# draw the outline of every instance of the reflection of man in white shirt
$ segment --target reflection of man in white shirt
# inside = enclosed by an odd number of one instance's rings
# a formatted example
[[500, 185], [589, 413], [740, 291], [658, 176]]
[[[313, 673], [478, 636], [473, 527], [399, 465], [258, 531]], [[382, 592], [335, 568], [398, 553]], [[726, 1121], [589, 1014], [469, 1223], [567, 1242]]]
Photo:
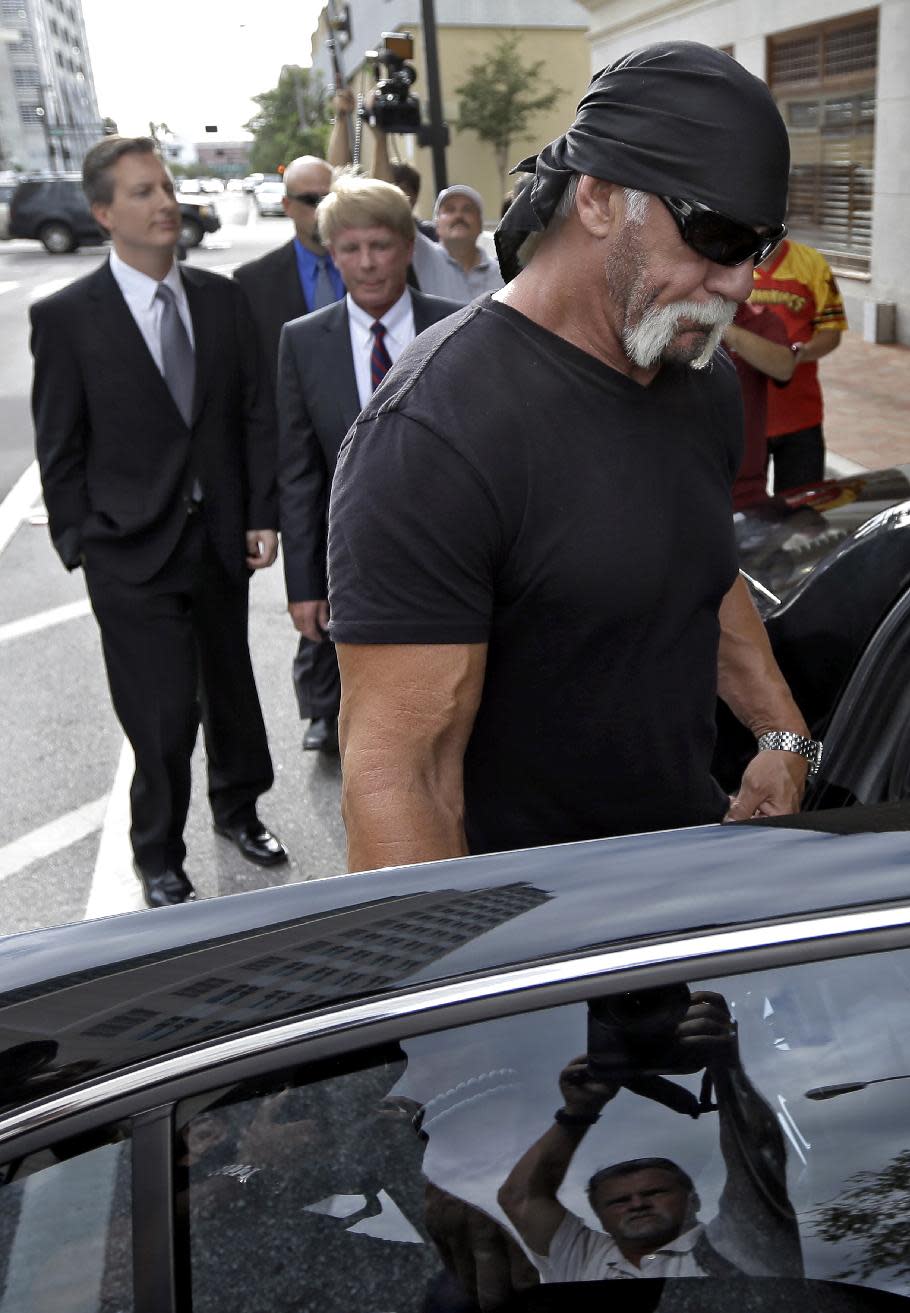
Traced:
[[735, 1027], [723, 996], [702, 990], [691, 995], [688, 1008], [666, 1043], [678, 1073], [706, 1068], [715, 1091], [720, 1147], [727, 1173], [716, 1216], [705, 1227], [698, 1221], [699, 1198], [691, 1178], [670, 1158], [645, 1158], [618, 1163], [596, 1172], [588, 1184], [589, 1203], [604, 1231], [594, 1230], [565, 1208], [557, 1196], [581, 1141], [624, 1085], [663, 1102], [646, 1075], [603, 1062], [610, 1056], [598, 1053], [593, 1073], [588, 1054], [575, 1059], [559, 1074], [563, 1103], [552, 1124], [520, 1158], [499, 1191], [498, 1200], [546, 1282], [591, 1281], [620, 1278], [801, 1276], [802, 1264], [798, 1228], [786, 1186], [786, 1152], [780, 1127], [770, 1107], [750, 1082], [739, 1059]]
[[466, 304], [481, 295], [500, 289], [503, 283], [497, 262], [479, 242], [483, 226], [482, 199], [474, 188], [459, 184], [442, 190], [436, 200], [434, 215], [439, 241], [435, 244], [421, 233], [417, 234], [412, 260], [413, 267], [422, 291]]
[[700, 1200], [688, 1175], [669, 1159], [639, 1159], [605, 1168], [592, 1178], [587, 1191], [591, 1206], [605, 1232], [592, 1231], [577, 1217], [566, 1210], [544, 1254], [533, 1255], [544, 1282], [591, 1281], [615, 1278], [735, 1276], [736, 1266], [721, 1258], [711, 1245], [704, 1227], [696, 1220]]

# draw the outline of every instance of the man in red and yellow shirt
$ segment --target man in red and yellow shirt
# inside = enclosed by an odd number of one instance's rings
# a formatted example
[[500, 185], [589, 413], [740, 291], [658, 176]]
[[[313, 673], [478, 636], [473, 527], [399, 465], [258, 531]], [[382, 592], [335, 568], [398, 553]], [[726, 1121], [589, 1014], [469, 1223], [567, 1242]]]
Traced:
[[768, 390], [767, 430], [770, 454], [774, 464], [774, 492], [821, 480], [824, 476], [823, 402], [816, 361], [836, 348], [847, 325], [843, 302], [834, 276], [824, 257], [812, 248], [789, 239], [784, 241], [770, 259], [755, 270], [751, 304], [772, 309], [784, 323], [797, 366], [788, 387]]

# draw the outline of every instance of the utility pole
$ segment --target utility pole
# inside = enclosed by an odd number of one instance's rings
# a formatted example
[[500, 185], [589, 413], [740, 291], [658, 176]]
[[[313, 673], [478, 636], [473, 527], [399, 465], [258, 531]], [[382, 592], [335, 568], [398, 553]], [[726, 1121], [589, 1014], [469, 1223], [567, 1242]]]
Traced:
[[447, 130], [443, 120], [443, 110], [438, 57], [437, 36], [434, 0], [421, 0], [422, 17], [430, 115], [429, 143], [432, 149], [435, 191], [437, 195], [448, 186], [446, 156]]

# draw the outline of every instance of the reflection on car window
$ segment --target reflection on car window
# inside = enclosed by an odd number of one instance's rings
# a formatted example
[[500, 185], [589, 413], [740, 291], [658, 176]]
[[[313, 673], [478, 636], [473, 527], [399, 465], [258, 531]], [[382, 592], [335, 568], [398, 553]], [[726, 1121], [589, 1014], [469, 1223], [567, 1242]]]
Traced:
[[132, 1308], [132, 1270], [130, 1144], [122, 1127], [60, 1143], [49, 1149], [2, 1166], [0, 1176], [0, 1313], [128, 1313]]
[[352, 1061], [291, 1070], [266, 1084], [230, 1087], [180, 1107], [183, 1216], [189, 1244], [195, 1311], [222, 1309], [225, 1289], [243, 1289], [246, 1310], [367, 1310], [424, 1313], [499, 1307], [545, 1308], [572, 1283], [572, 1308], [583, 1308], [607, 1280], [613, 1308], [644, 1308], [642, 1279], [656, 1292], [648, 1308], [730, 1308], [730, 1281], [743, 1283], [742, 1308], [859, 1309], [862, 1286], [910, 1295], [906, 1236], [910, 1162], [906, 1110], [910, 1061], [907, 1035], [910, 974], [900, 953], [888, 953], [603, 997], [581, 1004], [416, 1037]]

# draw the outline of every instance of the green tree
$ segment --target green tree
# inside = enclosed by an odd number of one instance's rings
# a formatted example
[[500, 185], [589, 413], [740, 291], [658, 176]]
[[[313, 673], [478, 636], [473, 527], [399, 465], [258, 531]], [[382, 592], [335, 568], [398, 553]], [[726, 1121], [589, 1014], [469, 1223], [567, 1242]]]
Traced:
[[459, 115], [456, 126], [459, 131], [472, 130], [483, 140], [493, 146], [502, 194], [507, 191], [506, 179], [512, 141], [527, 136], [534, 116], [552, 109], [561, 93], [559, 89], [543, 81], [541, 73], [546, 61], [527, 64], [522, 61], [519, 35], [501, 36], [485, 61], [469, 66], [467, 80], [455, 89], [460, 99]]
[[325, 92], [320, 73], [297, 66], [283, 66], [277, 87], [253, 97], [260, 109], [244, 127], [255, 136], [250, 158], [251, 171], [273, 173], [282, 165], [303, 154], [325, 155], [329, 129], [329, 120]]
[[896, 1278], [906, 1278], [910, 1273], [910, 1241], [906, 1222], [910, 1200], [910, 1150], [902, 1150], [879, 1171], [868, 1170], [860, 1171], [849, 1178], [844, 1189], [836, 1199], [815, 1209], [811, 1219], [815, 1233], [829, 1243], [845, 1246], [855, 1245], [853, 1261], [835, 1276], [840, 1279], [866, 1279], [890, 1269]]

